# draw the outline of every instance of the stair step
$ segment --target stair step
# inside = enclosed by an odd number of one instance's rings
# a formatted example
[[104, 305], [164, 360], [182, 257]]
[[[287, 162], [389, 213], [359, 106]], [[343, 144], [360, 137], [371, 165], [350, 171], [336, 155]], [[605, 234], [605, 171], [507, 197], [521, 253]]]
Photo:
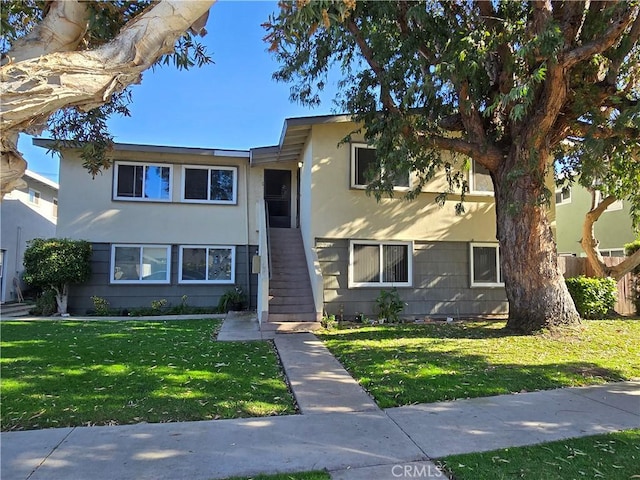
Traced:
[[313, 298], [307, 295], [303, 296], [273, 296], [269, 301], [269, 305], [270, 309], [275, 306], [306, 306], [313, 305]]
[[280, 322], [318, 322], [318, 318], [316, 313], [312, 312], [300, 313], [295, 314], [287, 313], [273, 313], [269, 312], [268, 319], [263, 325], [271, 323]]
[[14, 303], [12, 304], [5, 304], [0, 306], [0, 315], [3, 317], [13, 318], [17, 317], [26, 316], [30, 314], [30, 310], [35, 307], [34, 305], [22, 303]]
[[261, 331], [274, 331], [277, 333], [291, 333], [312, 332], [320, 329], [322, 325], [318, 322], [313, 320], [311, 321], [271, 321], [263, 323], [261, 326]]
[[314, 313], [315, 308], [313, 304], [299, 305], [273, 305], [269, 304], [269, 314], [291, 314], [298, 315], [296, 314]]

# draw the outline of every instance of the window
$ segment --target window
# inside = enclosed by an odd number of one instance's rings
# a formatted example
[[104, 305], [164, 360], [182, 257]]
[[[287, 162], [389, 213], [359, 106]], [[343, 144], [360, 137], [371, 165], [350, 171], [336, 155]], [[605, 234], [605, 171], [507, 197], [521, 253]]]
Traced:
[[41, 195], [39, 191], [33, 189], [29, 189], [29, 203], [33, 204], [34, 205], [40, 205], [40, 201]]
[[571, 203], [571, 187], [567, 186], [563, 188], [555, 191], [555, 201], [556, 205], [567, 204]]
[[158, 165], [123, 162], [117, 162], [115, 166], [114, 199], [121, 200], [164, 201], [171, 201], [171, 174], [172, 170], [171, 166], [164, 166]]
[[182, 200], [187, 202], [200, 203], [233, 204], [237, 203], [237, 168], [233, 167], [220, 167], [222, 166], [211, 167], [183, 166]]
[[600, 254], [604, 257], [625, 257], [625, 250], [622, 248], [616, 248], [612, 249], [602, 249], [600, 250]]
[[470, 249], [471, 287], [504, 286], [500, 265], [499, 250], [498, 245], [489, 243], [470, 243]]
[[170, 247], [165, 245], [113, 245], [111, 257], [111, 283], [169, 283], [170, 277]]
[[[365, 188], [370, 182], [376, 178], [377, 161], [375, 148], [370, 147], [365, 144], [352, 144], [351, 149], [351, 188]], [[409, 173], [398, 172], [393, 180], [394, 188], [399, 189], [407, 189], [410, 185]]]
[[53, 198], [52, 203], [52, 216], [57, 218], [58, 216], [58, 200], [57, 198]]
[[384, 243], [364, 241], [352, 241], [350, 244], [349, 287], [376, 286], [410, 286], [412, 279], [412, 244], [408, 242], [392, 242]]
[[179, 283], [214, 283], [231, 284], [235, 283], [235, 247], [227, 246], [182, 246], [180, 250], [180, 262]]
[[478, 163], [472, 159], [470, 177], [470, 192], [478, 194], [493, 194], [493, 183], [488, 169]]
[[[621, 210], [623, 209], [623, 201], [621, 200], [616, 200], [606, 208], [605, 212], [609, 212]], [[599, 190], [595, 190], [595, 204], [598, 205], [603, 201], [605, 197], [604, 198], [602, 194]]]

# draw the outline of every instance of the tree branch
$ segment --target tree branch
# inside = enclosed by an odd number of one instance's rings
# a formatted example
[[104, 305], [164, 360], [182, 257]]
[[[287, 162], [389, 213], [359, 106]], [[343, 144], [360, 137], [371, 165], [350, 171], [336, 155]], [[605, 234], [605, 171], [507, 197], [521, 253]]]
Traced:
[[123, 29], [112, 41], [93, 51], [51, 53], [41, 57], [8, 64], [0, 68], [0, 94], [3, 100], [0, 106], [0, 128], [2, 132], [2, 143], [0, 177], [0, 196], [4, 195], [16, 179], [14, 166], [23, 160], [16, 147], [17, 134], [34, 126], [44, 123], [49, 116], [60, 108], [71, 106], [87, 110], [106, 103], [114, 92], [121, 91], [129, 85], [140, 82], [141, 73], [152, 65], [164, 54], [172, 51], [176, 41], [190, 26], [205, 15], [216, 0], [196, 1], [164, 0], [130, 22]]
[[572, 50], [565, 52], [562, 64], [563, 68], [570, 69], [578, 63], [587, 59], [595, 54], [604, 52], [615, 44], [624, 30], [631, 24], [638, 15], [639, 7], [627, 10], [625, 14], [611, 24], [607, 31], [596, 39]]
[[616, 197], [609, 196], [604, 199], [597, 205], [595, 205], [596, 191], [591, 189], [592, 201], [591, 210], [585, 216], [582, 229], [581, 245], [593, 270], [598, 277], [607, 277], [607, 268], [601, 255], [598, 249], [599, 243], [595, 236], [594, 226], [597, 221], [610, 205], [616, 201]]
[[7, 55], [7, 59], [4, 63], [18, 62], [39, 57], [53, 52], [74, 51], [86, 32], [89, 14], [86, 5], [76, 0], [51, 1], [47, 15], [29, 34], [16, 40]]
[[348, 30], [353, 36], [362, 54], [378, 79], [380, 86], [380, 99], [385, 108], [391, 112], [397, 114], [401, 112], [393, 100], [388, 89], [384, 84], [384, 80], [386, 73], [384, 68], [380, 63], [375, 60], [375, 55], [373, 51], [366, 42], [361, 32], [351, 16], [345, 22]]

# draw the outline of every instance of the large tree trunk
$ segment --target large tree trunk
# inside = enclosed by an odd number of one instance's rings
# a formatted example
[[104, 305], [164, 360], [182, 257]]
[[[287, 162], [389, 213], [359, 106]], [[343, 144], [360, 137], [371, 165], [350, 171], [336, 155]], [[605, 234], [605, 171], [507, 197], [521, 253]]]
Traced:
[[494, 177], [497, 224], [502, 273], [509, 305], [509, 315], [507, 328], [523, 333], [531, 333], [544, 329], [579, 323], [580, 319], [558, 266], [556, 246], [546, 208], [542, 201], [544, 190], [544, 176], [543, 172], [525, 173], [515, 178], [513, 172], [526, 170], [516, 167], [542, 162], [529, 158], [530, 155], [524, 147], [515, 147]]
[[[81, 28], [71, 34], [60, 36], [58, 41], [48, 40], [46, 35], [36, 35], [28, 42], [17, 42], [16, 51], [10, 51], [8, 55], [14, 59], [0, 68], [0, 92], [2, 96], [0, 123], [1, 132], [0, 175], [0, 197], [19, 184], [26, 165], [16, 147], [18, 133], [41, 128], [51, 114], [61, 108], [73, 106], [87, 111], [109, 101], [113, 93], [121, 91], [129, 85], [140, 82], [142, 72], [155, 63], [162, 55], [173, 51], [176, 40], [193, 25], [200, 23], [215, 0], [194, 1], [164, 0], [128, 23], [112, 41], [95, 50], [85, 51], [68, 51]], [[70, 22], [62, 22], [67, 16], [76, 15], [79, 9], [56, 9], [57, 18], [52, 18], [48, 29], [66, 28]], [[59, 45], [60, 51], [50, 52], [46, 45]]]

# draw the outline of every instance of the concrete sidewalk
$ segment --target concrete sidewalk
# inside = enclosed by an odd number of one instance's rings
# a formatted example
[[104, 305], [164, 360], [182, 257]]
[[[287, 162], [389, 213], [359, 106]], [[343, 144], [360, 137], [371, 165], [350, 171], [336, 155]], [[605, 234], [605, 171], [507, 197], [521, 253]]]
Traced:
[[[406, 473], [415, 473], [414, 478], [445, 478], [430, 459], [457, 453], [481, 451], [640, 427], [640, 382], [630, 382], [410, 406], [380, 410], [315, 336], [308, 334], [275, 334], [275, 343], [302, 415], [248, 419], [156, 424], [143, 424], [109, 427], [80, 427], [1, 433], [1, 476], [3, 480], [52, 480], [177, 479], [202, 480], [226, 478], [232, 476], [325, 469], [331, 472], [332, 478], [343, 480], [412, 478]], [[235, 329], [244, 340], [263, 338], [244, 324], [223, 327], [226, 339], [233, 339]]]

